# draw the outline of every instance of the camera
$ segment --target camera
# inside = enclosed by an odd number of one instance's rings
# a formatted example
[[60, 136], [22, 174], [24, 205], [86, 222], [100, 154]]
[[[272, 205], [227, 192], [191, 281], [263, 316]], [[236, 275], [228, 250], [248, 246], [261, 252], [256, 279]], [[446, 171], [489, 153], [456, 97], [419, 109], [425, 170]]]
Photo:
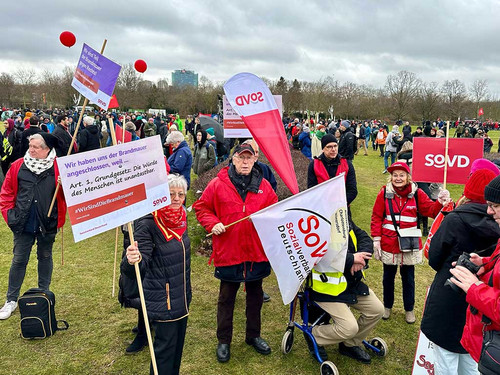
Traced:
[[[461, 266], [469, 270], [469, 271], [474, 274], [478, 274], [477, 273], [481, 267], [481, 266], [476, 265], [471, 261], [470, 260], [470, 254], [465, 252], [463, 252], [459, 257], [456, 263], [456, 266]], [[447, 279], [444, 285], [450, 286], [453, 290], [459, 293], [464, 292], [460, 288], [453, 283], [450, 279]]]

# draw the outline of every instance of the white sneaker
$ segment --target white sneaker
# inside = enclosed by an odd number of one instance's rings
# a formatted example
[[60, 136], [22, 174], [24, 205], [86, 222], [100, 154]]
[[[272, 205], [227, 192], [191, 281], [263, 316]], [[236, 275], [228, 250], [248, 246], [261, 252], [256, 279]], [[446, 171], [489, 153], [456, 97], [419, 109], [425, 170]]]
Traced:
[[16, 301], [6, 301], [6, 302], [2, 308], [0, 310], [0, 320], [4, 320], [9, 318], [13, 312], [14, 312], [18, 305]]

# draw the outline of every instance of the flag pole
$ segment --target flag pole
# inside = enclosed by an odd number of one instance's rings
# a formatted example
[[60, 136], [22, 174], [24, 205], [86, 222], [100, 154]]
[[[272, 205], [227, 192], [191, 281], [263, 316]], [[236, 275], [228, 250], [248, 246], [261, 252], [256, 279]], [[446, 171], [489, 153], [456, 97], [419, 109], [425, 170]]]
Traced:
[[[234, 225], [250, 218], [253, 214], [252, 214], [245, 217], [241, 218], [236, 221], [224, 226], [226, 228], [228, 228]], [[206, 238], [208, 238], [212, 236], [213, 234], [214, 233], [210, 233], [206, 235]]]
[[[76, 139], [86, 106], [88, 104], [88, 100], [89, 99], [85, 98], [79, 118], [69, 147], [66, 156], [69, 156], [74, 145], [76, 141]], [[51, 214], [55, 203], [56, 198], [60, 188], [60, 182], [58, 181], [49, 209], [47, 216], [49, 218]], [[103, 54], [107, 41], [106, 39], [105, 39], [102, 46], [100, 54]]]
[[447, 176], [448, 168], [449, 148], [449, 122], [447, 122], [446, 128], [446, 132], [445, 151], [445, 158], [444, 173], [444, 177], [443, 188], [446, 189], [447, 187]]
[[63, 229], [64, 227], [65, 226], [61, 227], [61, 264], [63, 267], [64, 263], [64, 242]]
[[[116, 275], [116, 269], [117, 257], [118, 245], [119, 229], [117, 226], [115, 233], [115, 246], [114, 261], [113, 274], [112, 293], [112, 297], [116, 296], [115, 295]], [[124, 127], [122, 127], [122, 144], [125, 143], [124, 140], [125, 138]], [[116, 133], [115, 136], [116, 138]]]

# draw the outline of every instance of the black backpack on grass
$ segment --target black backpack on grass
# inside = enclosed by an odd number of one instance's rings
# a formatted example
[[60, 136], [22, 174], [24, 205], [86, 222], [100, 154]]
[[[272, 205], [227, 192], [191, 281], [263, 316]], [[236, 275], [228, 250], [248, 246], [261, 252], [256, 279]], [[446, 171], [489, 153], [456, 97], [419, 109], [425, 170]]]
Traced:
[[[53, 335], [58, 330], [67, 330], [69, 326], [67, 322], [63, 320], [57, 321], [55, 315], [55, 296], [53, 292], [39, 288], [31, 288], [24, 293], [18, 300], [18, 304], [21, 317], [21, 337], [25, 339], [42, 339]], [[58, 328], [58, 322], [64, 323], [64, 327]]]

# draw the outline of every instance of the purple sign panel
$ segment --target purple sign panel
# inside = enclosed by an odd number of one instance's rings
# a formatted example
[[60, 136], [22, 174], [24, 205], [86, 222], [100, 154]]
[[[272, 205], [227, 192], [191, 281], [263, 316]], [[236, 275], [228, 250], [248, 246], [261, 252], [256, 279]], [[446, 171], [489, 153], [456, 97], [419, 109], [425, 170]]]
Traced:
[[110, 60], [93, 49], [84, 43], [82, 51], [71, 86], [92, 102], [96, 103], [103, 109], [107, 110], [121, 69], [121, 66]]

